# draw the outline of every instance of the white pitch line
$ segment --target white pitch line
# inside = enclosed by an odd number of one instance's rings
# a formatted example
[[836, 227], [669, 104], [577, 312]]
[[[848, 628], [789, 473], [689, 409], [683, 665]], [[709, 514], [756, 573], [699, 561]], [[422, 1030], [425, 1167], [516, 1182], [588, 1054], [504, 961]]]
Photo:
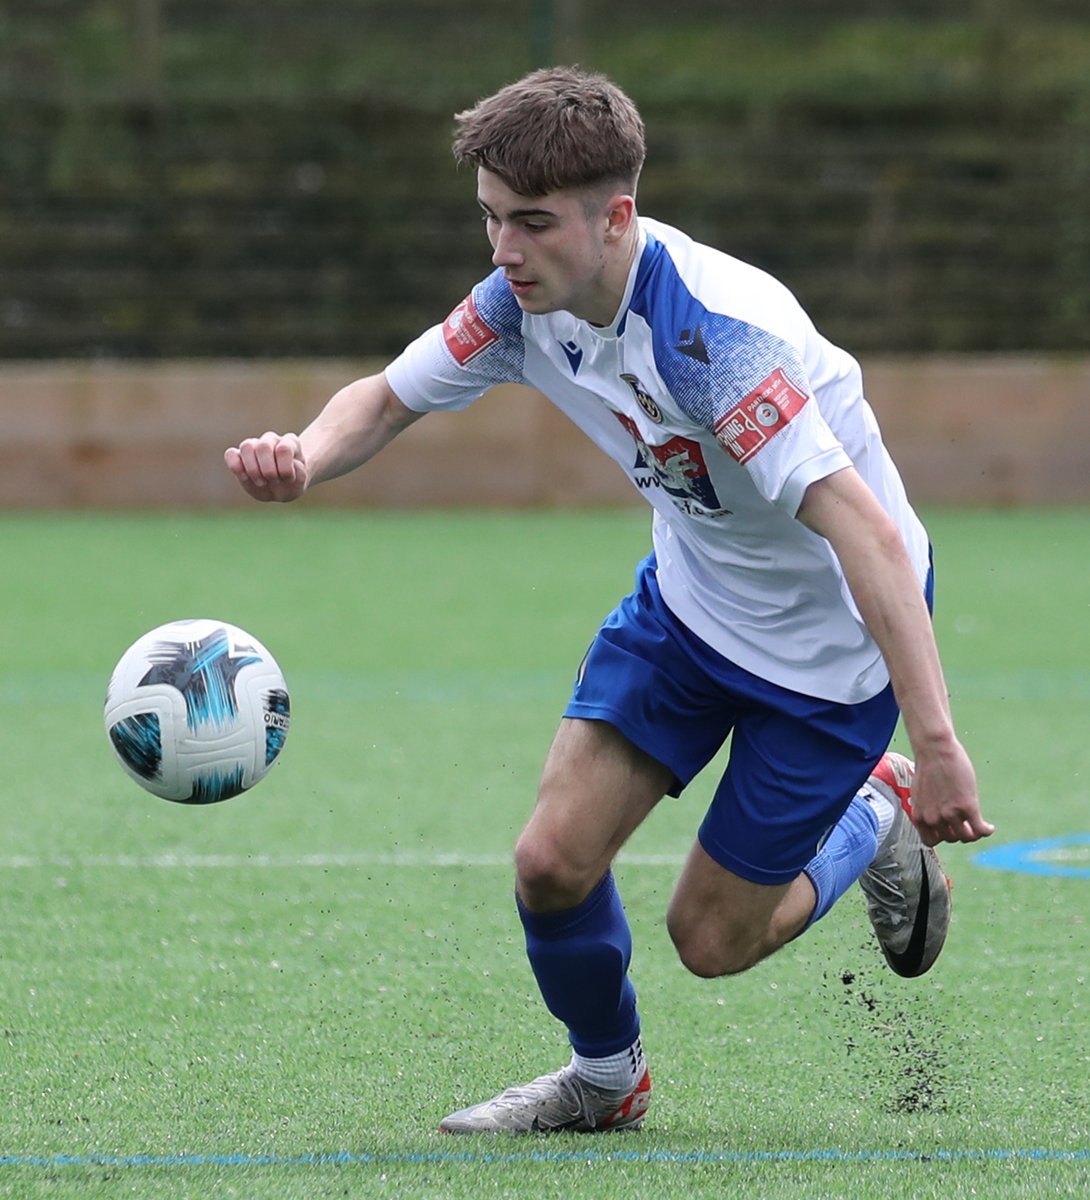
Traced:
[[1033, 852], [1028, 856], [1032, 862], [1065, 864], [1070, 863], [1084, 863], [1090, 861], [1090, 844], [1061, 847]]
[[[267, 855], [166, 853], [154, 855], [71, 856], [63, 855], [36, 856], [24, 855], [0, 857], [0, 870], [124, 868], [171, 870], [238, 869], [246, 867], [264, 869], [309, 869], [387, 867], [420, 869], [512, 867], [511, 855], [485, 855], [427, 852], [395, 852], [391, 853], [321, 853], [305, 855]], [[682, 856], [633, 854], [622, 856], [620, 863], [637, 866], [679, 866], [684, 861]]]

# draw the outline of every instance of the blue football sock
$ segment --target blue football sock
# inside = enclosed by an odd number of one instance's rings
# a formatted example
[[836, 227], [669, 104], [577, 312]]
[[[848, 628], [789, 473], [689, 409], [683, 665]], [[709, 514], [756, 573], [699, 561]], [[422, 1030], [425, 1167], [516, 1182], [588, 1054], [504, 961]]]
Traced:
[[874, 859], [878, 848], [878, 817], [869, 804], [857, 794], [852, 800], [844, 815], [828, 836], [824, 844], [805, 869], [817, 893], [817, 904], [807, 926], [812, 925], [827, 913], [834, 903], [859, 877]]
[[525, 931], [528, 956], [540, 990], [550, 1012], [567, 1026], [574, 1051], [586, 1057], [604, 1057], [629, 1049], [638, 1038], [640, 1029], [635, 990], [627, 975], [631, 954], [631, 931], [610, 871], [578, 907], [558, 912], [535, 913], [527, 910], [519, 900], [518, 909]]

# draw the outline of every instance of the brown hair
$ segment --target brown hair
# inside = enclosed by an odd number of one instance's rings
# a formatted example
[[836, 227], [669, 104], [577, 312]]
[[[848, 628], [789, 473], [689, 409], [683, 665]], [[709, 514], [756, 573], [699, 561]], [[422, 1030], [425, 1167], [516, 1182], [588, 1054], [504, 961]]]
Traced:
[[645, 155], [644, 126], [637, 109], [624, 92], [604, 76], [562, 66], [537, 70], [455, 116], [456, 128], [452, 146], [457, 161], [491, 171], [518, 195], [535, 197], [566, 188], [586, 188], [605, 183], [620, 185], [634, 195]]

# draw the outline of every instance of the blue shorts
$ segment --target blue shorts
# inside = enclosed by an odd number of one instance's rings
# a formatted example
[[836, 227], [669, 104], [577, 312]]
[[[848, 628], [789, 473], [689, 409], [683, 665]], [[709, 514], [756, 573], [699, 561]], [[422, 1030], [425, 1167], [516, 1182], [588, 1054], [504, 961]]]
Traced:
[[635, 590], [606, 619], [582, 662], [565, 717], [606, 721], [621, 731], [631, 742], [674, 772], [676, 796], [710, 762], [730, 735], [729, 762], [699, 831], [700, 844], [715, 861], [737, 875], [760, 884], [785, 884], [800, 874], [889, 745], [900, 714], [890, 686], [860, 704], [842, 704], [807, 696], [771, 683], [728, 661], [686, 628], [661, 600], [652, 554], [637, 569]]

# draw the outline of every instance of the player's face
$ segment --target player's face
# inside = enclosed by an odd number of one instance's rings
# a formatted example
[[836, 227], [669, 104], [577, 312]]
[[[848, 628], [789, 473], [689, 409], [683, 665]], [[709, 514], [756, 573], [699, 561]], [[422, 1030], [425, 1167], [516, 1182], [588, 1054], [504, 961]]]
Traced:
[[532, 199], [514, 192], [497, 176], [482, 168], [478, 173], [478, 201], [484, 213], [495, 266], [502, 268], [517, 302], [526, 313], [541, 314], [564, 310], [600, 326], [610, 324], [618, 311], [627, 275], [628, 260], [618, 265], [616, 220], [607, 201], [589, 211], [586, 193], [563, 190]]

